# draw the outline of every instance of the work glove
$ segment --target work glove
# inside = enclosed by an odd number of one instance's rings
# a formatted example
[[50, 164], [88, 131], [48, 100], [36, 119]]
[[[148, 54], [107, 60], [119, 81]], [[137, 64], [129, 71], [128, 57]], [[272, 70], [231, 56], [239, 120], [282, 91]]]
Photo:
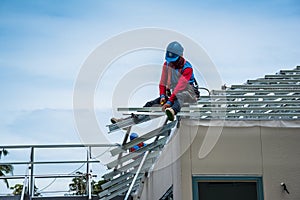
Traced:
[[166, 98], [164, 97], [163, 96], [160, 100], [160, 105], [163, 106], [166, 102]]
[[165, 103], [162, 107], [162, 111], [165, 111], [165, 109], [171, 107], [170, 103], [169, 105], [168, 103], [169, 102]]

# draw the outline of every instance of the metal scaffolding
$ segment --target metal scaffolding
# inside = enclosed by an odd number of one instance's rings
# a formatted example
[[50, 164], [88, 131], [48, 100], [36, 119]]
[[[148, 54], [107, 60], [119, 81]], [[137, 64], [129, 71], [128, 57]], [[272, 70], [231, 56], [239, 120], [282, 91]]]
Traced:
[[[90, 163], [100, 163], [100, 161], [92, 158], [91, 153], [93, 148], [116, 147], [116, 144], [90, 144], [86, 145], [78, 144], [69, 144], [67, 145], [20, 145], [0, 146], [0, 149], [11, 149], [9, 150], [18, 149], [30, 149], [29, 161], [20, 161], [0, 162], [0, 165], [14, 165], [12, 166], [20, 165], [24, 165], [26, 169], [25, 175], [15, 175], [0, 177], [0, 179], [4, 179], [8, 180], [13, 179], [23, 179], [23, 187], [21, 196], [21, 200], [25, 199], [24, 198], [25, 194], [28, 194], [30, 198], [33, 198], [35, 194], [34, 188], [36, 179], [51, 178], [67, 178], [82, 177], [84, 175], [75, 174], [36, 174], [34, 169], [36, 165], [50, 165], [57, 164], [55, 165], [64, 164], [86, 164], [86, 174], [84, 174], [87, 179], [87, 194], [88, 199], [92, 199], [91, 194], [91, 181], [92, 175], [90, 171]], [[36, 161], [35, 156], [37, 149], [57, 150], [58, 149], [78, 148], [81, 150], [86, 151], [86, 160], [63, 160], [41, 161]]]

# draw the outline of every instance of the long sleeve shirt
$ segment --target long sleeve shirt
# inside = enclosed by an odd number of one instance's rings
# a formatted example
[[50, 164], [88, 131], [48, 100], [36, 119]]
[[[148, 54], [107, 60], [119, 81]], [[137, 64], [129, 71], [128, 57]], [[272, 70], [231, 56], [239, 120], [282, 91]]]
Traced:
[[[161, 76], [159, 87], [160, 92], [160, 96], [164, 95], [165, 97], [167, 89], [172, 89], [172, 93], [168, 100], [173, 104], [177, 94], [182, 91], [186, 89], [187, 85], [192, 78], [193, 76], [193, 71], [192, 67], [190, 67], [190, 63], [188, 67], [183, 67], [186, 65], [186, 62], [183, 58], [184, 63], [181, 67], [173, 66], [175, 65], [170, 65], [168, 66], [166, 62], [164, 63]], [[170, 78], [169, 76], [177, 76], [177, 79], [172, 78], [173, 79], [169, 80]], [[175, 86], [172, 88], [167, 88], [171, 86]], [[171, 75], [168, 73], [172, 73]], [[170, 83], [167, 82], [169, 81]]]

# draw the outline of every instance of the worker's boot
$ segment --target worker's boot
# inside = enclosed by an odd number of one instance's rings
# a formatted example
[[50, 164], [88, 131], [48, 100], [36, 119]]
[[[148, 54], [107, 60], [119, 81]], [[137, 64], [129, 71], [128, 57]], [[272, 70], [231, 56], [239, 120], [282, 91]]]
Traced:
[[165, 112], [167, 116], [169, 121], [174, 121], [175, 117], [175, 111], [171, 108], [167, 108], [166, 107]]
[[111, 123], [114, 124], [119, 122], [123, 120], [122, 118], [117, 119], [119, 118], [113, 118], [115, 117], [111, 118]]

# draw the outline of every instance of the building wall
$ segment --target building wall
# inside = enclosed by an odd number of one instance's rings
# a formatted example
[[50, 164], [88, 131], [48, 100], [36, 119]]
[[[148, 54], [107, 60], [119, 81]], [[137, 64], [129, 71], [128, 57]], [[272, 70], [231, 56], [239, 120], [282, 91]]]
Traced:
[[[300, 134], [300, 129], [282, 128], [267, 128], [261, 127], [262, 138], [263, 160], [263, 176], [265, 196], [266, 200], [270, 199], [279, 200], [291, 200], [300, 199]], [[285, 182], [290, 193], [289, 195], [281, 190], [280, 182]]]
[[[159, 199], [168, 188], [173, 184], [174, 200], [185, 200], [192, 199], [192, 176], [213, 176], [224, 175], [228, 176], [232, 175], [249, 176], [262, 176], [263, 180], [264, 200], [270, 200], [300, 199], [300, 144], [300, 128], [260, 127], [262, 126], [246, 127], [222, 127], [194, 126], [182, 123], [180, 128], [162, 154], [159, 160], [159, 164], [155, 168], [148, 181], [143, 195], [147, 193], [142, 199]], [[211, 151], [203, 158], [199, 158], [199, 151], [202, 146], [213, 147]], [[284, 193], [280, 184], [281, 182], [285, 182], [289, 190], [290, 194]], [[215, 146], [213, 141], [219, 136]], [[150, 194], [155, 195], [150, 198]]]
[[[204, 137], [208, 131], [208, 127], [199, 127], [198, 133], [191, 147], [191, 156], [192, 174], [262, 174], [262, 164], [261, 147], [260, 132], [258, 127], [244, 128], [223, 128], [220, 137], [216, 144], [211, 151], [205, 158], [199, 160], [199, 156], [198, 156], [201, 144], [203, 143]], [[215, 127], [210, 127], [210, 129], [215, 129]], [[210, 130], [213, 132], [215, 130]]]
[[182, 184], [181, 183], [182, 179], [181, 172], [182, 168], [181, 167], [181, 161], [179, 156], [183, 142], [180, 138], [182, 134], [179, 132], [186, 129], [179, 129], [171, 140], [169, 144], [165, 146], [155, 166], [148, 179], [145, 183], [141, 199], [147, 200], [151, 200], [160, 199], [171, 186], [173, 186], [174, 196], [176, 200], [181, 195], [181, 188]]

